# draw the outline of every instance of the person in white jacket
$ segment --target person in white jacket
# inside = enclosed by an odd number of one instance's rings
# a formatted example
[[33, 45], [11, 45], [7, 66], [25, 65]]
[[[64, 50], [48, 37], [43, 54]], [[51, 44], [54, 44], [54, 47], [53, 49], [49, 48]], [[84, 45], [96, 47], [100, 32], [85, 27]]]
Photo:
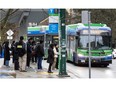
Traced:
[[54, 53], [54, 61], [52, 66], [52, 70], [54, 70], [56, 68], [56, 64], [58, 56], [58, 53], [56, 49], [57, 44], [56, 43], [53, 49]]

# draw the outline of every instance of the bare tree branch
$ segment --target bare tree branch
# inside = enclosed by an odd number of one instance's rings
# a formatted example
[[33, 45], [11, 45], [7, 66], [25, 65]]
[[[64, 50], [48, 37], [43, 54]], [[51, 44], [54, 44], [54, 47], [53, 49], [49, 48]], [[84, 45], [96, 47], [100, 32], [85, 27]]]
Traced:
[[[8, 15], [10, 16], [19, 10], [20, 9], [17, 9], [13, 11]], [[5, 18], [5, 17], [1, 19], [0, 22], [2, 22]], [[12, 8], [12, 10], [13, 10], [13, 9]]]
[[10, 16], [19, 10], [20, 9], [17, 9], [13, 11], [10, 13]]
[[6, 11], [2, 9], [1, 9], [0, 10], [4, 12]]
[[1, 20], [3, 21], [1, 26], [1, 30], [5, 27], [10, 16], [12, 15], [20, 9], [12, 10], [14, 9], [9, 9], [6, 14], [6, 16]]
[[12, 9], [9, 9], [8, 12], [7, 12], [2, 24], [1, 25], [1, 30], [4, 28], [8, 20], [9, 16], [12, 11]]

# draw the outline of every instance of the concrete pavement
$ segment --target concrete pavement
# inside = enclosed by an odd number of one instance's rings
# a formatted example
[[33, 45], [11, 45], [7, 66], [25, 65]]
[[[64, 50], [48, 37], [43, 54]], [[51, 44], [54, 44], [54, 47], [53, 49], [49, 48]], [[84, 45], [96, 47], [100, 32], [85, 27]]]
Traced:
[[[58, 72], [58, 70], [54, 70], [53, 73], [47, 73], [48, 63], [47, 64], [46, 60], [43, 60], [42, 66], [43, 64], [43, 69], [41, 70], [37, 70], [37, 65], [32, 63], [31, 62], [31, 67], [33, 68], [27, 68], [27, 72], [21, 72], [17, 70], [15, 70], [16, 74], [16, 78], [53, 78], [60, 79], [58, 78], [62, 79], [60, 78], [68, 79], [79, 78], [72, 73], [73, 72], [67, 71], [68, 75], [70, 75], [70, 77], [58, 77], [59, 70]], [[11, 59], [10, 63], [10, 67], [3, 66], [3, 59], [4, 58], [0, 59], [0, 70], [13, 71], [14, 71], [14, 63], [13, 65], [11, 61], [12, 61]]]

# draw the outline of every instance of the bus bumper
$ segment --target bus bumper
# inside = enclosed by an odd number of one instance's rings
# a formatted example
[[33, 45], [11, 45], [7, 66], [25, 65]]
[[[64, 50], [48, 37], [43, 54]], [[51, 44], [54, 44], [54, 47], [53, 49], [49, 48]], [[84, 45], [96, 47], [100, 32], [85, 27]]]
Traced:
[[[112, 62], [112, 56], [105, 56], [107, 57], [98, 58], [94, 57], [96, 58], [92, 57], [91, 59], [91, 63], [94, 64], [111, 64]], [[79, 58], [78, 61], [78, 63], [87, 64], [88, 64], [89, 60], [89, 58], [87, 57], [83, 58], [85, 57], [81, 58]]]

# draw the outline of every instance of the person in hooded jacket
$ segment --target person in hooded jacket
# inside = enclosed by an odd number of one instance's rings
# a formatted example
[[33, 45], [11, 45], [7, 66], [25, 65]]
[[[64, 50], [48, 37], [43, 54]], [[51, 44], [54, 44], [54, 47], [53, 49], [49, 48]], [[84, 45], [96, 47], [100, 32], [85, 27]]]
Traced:
[[37, 59], [37, 66], [38, 70], [42, 70], [42, 62], [44, 54], [44, 51], [43, 40], [40, 40], [40, 41], [39, 45], [38, 43], [35, 49], [35, 51]]
[[5, 65], [8, 66], [9, 66], [10, 54], [9, 42], [7, 41], [6, 40], [4, 52], [4, 57]]

